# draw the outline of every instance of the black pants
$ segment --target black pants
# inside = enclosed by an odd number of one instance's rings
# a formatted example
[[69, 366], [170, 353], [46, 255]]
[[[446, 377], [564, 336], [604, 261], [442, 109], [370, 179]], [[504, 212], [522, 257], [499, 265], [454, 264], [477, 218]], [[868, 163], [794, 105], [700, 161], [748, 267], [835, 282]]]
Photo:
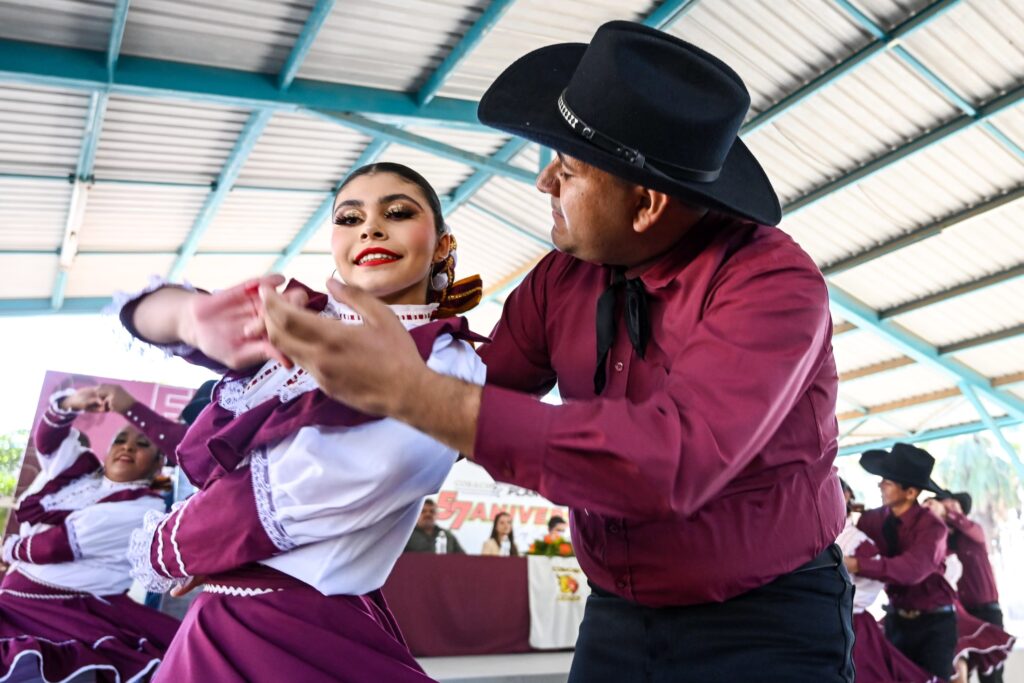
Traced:
[[[990, 603], [981, 605], [965, 606], [966, 611], [977, 618], [1001, 628], [1003, 627], [1003, 615], [1000, 607], [998, 603]], [[988, 675], [984, 675], [979, 672], [979, 681], [982, 683], [1003, 683], [1003, 668], [998, 668]]]
[[885, 634], [892, 644], [911, 660], [930, 673], [944, 679], [949, 679], [953, 673], [953, 663], [958, 635], [956, 616], [955, 612], [946, 612], [923, 614], [913, 619], [902, 618], [894, 610], [885, 617]]
[[833, 566], [794, 572], [726, 602], [677, 607], [647, 608], [597, 589], [588, 599], [568, 683], [661, 683], [766, 682], [851, 683], [854, 679], [851, 653], [853, 642], [852, 619], [852, 586], [841, 560], [841, 554], [835, 546], [827, 552], [837, 560]]

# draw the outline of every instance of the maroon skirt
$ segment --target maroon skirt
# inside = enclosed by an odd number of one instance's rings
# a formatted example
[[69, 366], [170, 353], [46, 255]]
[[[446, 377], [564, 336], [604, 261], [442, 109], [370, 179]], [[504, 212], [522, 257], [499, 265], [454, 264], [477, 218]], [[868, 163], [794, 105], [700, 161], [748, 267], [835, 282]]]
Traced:
[[412, 656], [397, 625], [379, 590], [364, 596], [324, 596], [310, 586], [273, 569], [259, 565], [249, 566], [210, 578], [187, 613], [154, 681], [176, 683], [183, 681], [215, 681], [225, 683], [236, 681], [281, 681], [369, 683], [424, 683], [431, 681]]
[[955, 659], [965, 658], [971, 671], [976, 670], [983, 674], [989, 674], [1003, 666], [1015, 642], [1015, 638], [1005, 632], [997, 626], [980, 620], [969, 613], [957, 602], [957, 623], [958, 637]]
[[178, 621], [164, 614], [136, 603], [125, 595], [94, 596], [60, 589], [38, 583], [15, 571], [10, 571], [0, 584], [0, 680], [5, 679], [17, 667], [19, 674], [37, 673], [47, 681], [61, 681], [87, 671], [94, 671], [98, 680], [124, 683], [141, 679], [159, 664], [179, 625]]
[[939, 683], [940, 679], [925, 671], [899, 651], [886, 639], [879, 623], [867, 612], [854, 613], [853, 620], [855, 639], [853, 654], [857, 683]]

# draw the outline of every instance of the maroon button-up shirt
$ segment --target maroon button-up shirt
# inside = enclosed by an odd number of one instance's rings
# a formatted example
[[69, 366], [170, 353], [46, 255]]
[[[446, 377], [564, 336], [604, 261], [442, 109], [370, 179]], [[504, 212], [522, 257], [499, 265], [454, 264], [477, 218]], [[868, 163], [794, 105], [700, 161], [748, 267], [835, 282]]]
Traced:
[[[610, 270], [560, 253], [549, 253], [509, 298], [490, 344], [480, 351], [487, 366], [474, 458], [497, 479], [522, 485], [572, 509], [572, 535], [580, 564], [595, 585], [649, 607], [722, 601], [763, 585], [809, 561], [835, 540], [846, 515], [833, 464], [837, 448], [835, 409], [837, 386], [826, 285], [817, 267], [791, 238], [777, 229], [711, 213], [672, 251], [639, 274], [649, 296], [652, 337], [643, 360], [632, 350], [622, 318], [606, 366], [608, 382], [601, 396], [594, 396], [596, 301], [609, 284]], [[557, 383], [564, 405], [547, 405], [524, 393], [543, 394]]]
[[884, 521], [892, 514], [886, 506], [864, 512], [858, 521], [858, 526], [878, 547], [883, 557], [859, 559], [859, 575], [885, 582], [890, 604], [899, 609], [928, 611], [941, 606], [953, 604], [956, 593], [944, 577], [947, 533], [945, 524], [925, 508], [916, 503], [900, 517], [896, 532], [900, 548], [894, 555], [882, 531]]
[[963, 572], [957, 587], [961, 604], [970, 607], [998, 602], [999, 598], [992, 567], [988, 555], [987, 542], [983, 528], [960, 513], [950, 511], [945, 518], [950, 529], [949, 551], [955, 553], [961, 561]]

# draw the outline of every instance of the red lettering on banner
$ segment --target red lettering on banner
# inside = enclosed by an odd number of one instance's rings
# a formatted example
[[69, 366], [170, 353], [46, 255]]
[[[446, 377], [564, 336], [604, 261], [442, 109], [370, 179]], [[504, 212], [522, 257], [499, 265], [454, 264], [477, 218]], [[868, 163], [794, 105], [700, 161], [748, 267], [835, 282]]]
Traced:
[[439, 521], [445, 521], [449, 519], [454, 515], [455, 519], [450, 525], [450, 529], [457, 529], [461, 527], [467, 516], [471, 507], [471, 503], [457, 500], [457, 493], [452, 491], [441, 491], [438, 497], [438, 506], [437, 517]]
[[506, 504], [492, 504], [489, 519], [493, 520], [495, 518], [501, 513], [508, 513], [510, 505]]
[[474, 506], [469, 516], [469, 521], [486, 520], [490, 519], [487, 515], [486, 505], [481, 502]]

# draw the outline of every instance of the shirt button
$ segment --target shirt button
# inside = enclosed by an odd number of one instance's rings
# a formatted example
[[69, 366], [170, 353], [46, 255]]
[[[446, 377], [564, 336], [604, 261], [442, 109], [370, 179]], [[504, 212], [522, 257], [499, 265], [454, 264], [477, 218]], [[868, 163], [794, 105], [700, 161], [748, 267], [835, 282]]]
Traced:
[[624, 365], [621, 361], [614, 363], [614, 367], [615, 371], [620, 372], [624, 369]]
[[619, 527], [617, 524], [613, 522], [608, 524], [607, 529], [609, 533], [616, 534], [619, 532]]
[[620, 579], [616, 581], [616, 585], [618, 589], [623, 589], [625, 588], [627, 584], [625, 580]]

